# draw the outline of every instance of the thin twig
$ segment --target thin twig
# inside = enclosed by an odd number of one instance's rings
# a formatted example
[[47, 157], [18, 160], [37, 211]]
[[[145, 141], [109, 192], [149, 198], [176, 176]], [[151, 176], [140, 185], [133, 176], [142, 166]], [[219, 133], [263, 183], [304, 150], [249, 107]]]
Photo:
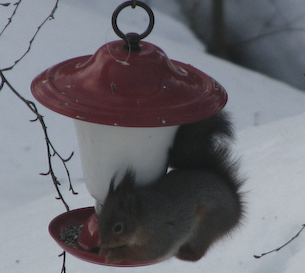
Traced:
[[277, 30], [270, 31], [263, 34], [260, 34], [251, 38], [238, 42], [229, 44], [229, 46], [239, 46], [256, 41], [264, 38], [268, 36], [275, 35], [284, 32], [292, 32], [301, 31], [305, 31], [305, 28], [294, 28], [286, 27], [288, 28], [275, 29]]
[[[38, 26], [37, 30], [30, 41], [28, 48], [25, 52], [20, 58], [16, 60], [12, 66], [0, 70], [0, 91], [4, 88], [5, 84], [19, 99], [21, 99], [36, 116], [31, 122], [39, 121], [44, 133], [47, 150], [48, 162], [49, 170], [45, 173], [41, 173], [41, 175], [51, 175], [53, 183], [55, 187], [58, 194], [56, 198], [62, 201], [67, 211], [69, 211], [69, 207], [62, 195], [59, 189], [60, 183], [57, 178], [53, 169], [52, 163], [52, 159], [55, 155], [60, 159], [65, 169], [69, 182], [69, 189], [73, 194], [77, 194], [74, 190], [72, 184], [70, 174], [66, 164], [72, 157], [74, 153], [72, 152], [68, 158], [64, 159], [57, 151], [54, 147], [49, 138], [46, 125], [43, 117], [38, 111], [36, 106], [33, 102], [26, 99], [22, 96], [17, 91], [4, 76], [3, 71], [12, 70], [18, 62], [19, 63], [30, 51], [33, 43], [40, 30], [47, 21], [48, 20], [54, 19], [54, 14], [58, 7], [59, 0], [56, 0], [55, 4], [51, 12], [45, 20]], [[22, 0], [20, 0], [14, 4], [16, 6], [11, 16], [8, 20], [7, 24], [1, 32], [0, 35], [5, 31], [10, 24], [17, 11], [18, 7]], [[59, 256], [63, 256], [63, 263], [61, 273], [66, 273], [66, 269], [65, 265], [66, 261], [66, 253], [65, 251]], [[10, 4], [8, 3], [4, 4], [0, 4], [0, 5], [7, 6]]]
[[58, 194], [57, 199], [61, 200], [65, 206], [67, 211], [69, 211], [69, 207], [62, 195], [59, 189], [60, 183], [57, 178], [53, 169], [52, 162], [52, 157], [57, 156], [62, 162], [67, 174], [70, 186], [70, 190], [71, 190], [73, 194], [78, 194], [74, 190], [72, 186], [70, 175], [66, 163], [73, 157], [73, 153], [65, 160], [57, 151], [52, 144], [49, 138], [47, 130], [47, 126], [46, 126], [42, 115], [38, 111], [36, 106], [33, 102], [28, 100], [21, 96], [5, 77], [2, 71], [0, 69], [0, 76], [1, 78], [0, 91], [6, 84], [12, 92], [27, 105], [30, 110], [36, 115], [36, 119], [30, 121], [39, 121], [43, 130], [45, 138], [46, 147], [47, 147], [48, 162], [49, 170], [45, 173], [41, 173], [41, 175], [50, 175], [52, 179], [54, 185]]
[[281, 246], [273, 250], [269, 251], [265, 253], [263, 253], [260, 255], [254, 255], [255, 259], [256, 257], [257, 259], [262, 257], [273, 252], [276, 252], [280, 250], [290, 243], [296, 238], [298, 237], [301, 232], [302, 232], [305, 227], [305, 224], [303, 224], [302, 227], [297, 234], [293, 237], [287, 242]]
[[[8, 18], [8, 22], [2, 30], [0, 34], [1, 37], [2, 34], [7, 28], [11, 23], [13, 19], [14, 15], [15, 15], [20, 3], [21, 3], [22, 0], [20, 0], [14, 4], [15, 6], [15, 8], [11, 16], [11, 17]], [[0, 4], [6, 6], [10, 5], [10, 3], [9, 3], [5, 3], [7, 4]]]
[[40, 30], [43, 26], [48, 20], [54, 19], [54, 15], [58, 7], [58, 4], [59, 0], [56, 0], [56, 2], [51, 12], [46, 18], [38, 27], [35, 33], [29, 42], [29, 45], [27, 49], [23, 55], [18, 59], [16, 60], [12, 66], [6, 68], [0, 69], [3, 71], [7, 71], [13, 69], [14, 66], [18, 63], [28, 54], [31, 49], [33, 43], [36, 37]]
[[67, 177], [68, 177], [69, 185], [69, 189], [74, 195], [78, 194], [78, 193], [74, 191], [72, 184], [71, 177], [70, 178], [70, 173], [65, 163], [67, 162], [73, 157], [74, 153], [73, 151], [69, 157], [65, 159], [59, 154], [58, 154], [53, 146], [53, 145], [49, 140], [49, 144], [52, 149], [57, 157], [63, 162], [63, 165], [65, 169]]
[[63, 263], [61, 271], [61, 273], [66, 273], [66, 269], [65, 265], [66, 261], [66, 252], [65, 251], [58, 256], [61, 257], [62, 255], [63, 259]]
[[0, 3], [0, 5], [1, 5], [6, 7], [10, 5], [12, 3]]

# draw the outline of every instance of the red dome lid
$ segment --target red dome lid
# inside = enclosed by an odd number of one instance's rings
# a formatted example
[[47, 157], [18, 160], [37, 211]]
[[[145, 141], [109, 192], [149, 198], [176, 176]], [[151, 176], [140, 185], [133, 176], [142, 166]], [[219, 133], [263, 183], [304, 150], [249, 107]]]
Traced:
[[192, 66], [176, 61], [170, 60], [162, 50], [154, 45], [146, 42], [140, 41], [141, 50], [136, 52], [123, 49], [124, 41], [115, 41], [102, 46], [94, 55], [74, 58], [55, 65], [36, 77], [32, 82], [31, 89], [34, 96], [40, 103], [54, 111], [73, 118], [95, 123], [131, 127], [156, 127], [185, 124], [208, 118], [221, 110], [227, 102], [227, 95], [223, 87], [210, 77]]

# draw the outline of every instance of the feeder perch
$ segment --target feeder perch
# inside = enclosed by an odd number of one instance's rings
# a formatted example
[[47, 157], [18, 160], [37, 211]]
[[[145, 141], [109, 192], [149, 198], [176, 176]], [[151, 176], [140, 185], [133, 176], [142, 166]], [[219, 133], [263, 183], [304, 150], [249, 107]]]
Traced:
[[[136, 5], [146, 10], [150, 19], [149, 25], [146, 31], [142, 34], [131, 33], [123, 34], [117, 25], [117, 17], [121, 10], [129, 6], [133, 7], [135, 1], [128, 1], [119, 6], [113, 14], [112, 23], [114, 30], [123, 40], [108, 43], [99, 48], [95, 54], [71, 59], [55, 65], [38, 75], [32, 82], [31, 89], [34, 96], [41, 104], [60, 114], [73, 118], [76, 130], [86, 187], [96, 202], [95, 210], [98, 211], [106, 196], [111, 179], [116, 173], [116, 181], [120, 181], [128, 168], [132, 168], [136, 174], [136, 183], [151, 183], [167, 172], [167, 155], [179, 125], [195, 122], [209, 117], [219, 112], [227, 102], [227, 95], [223, 87], [212, 78], [190, 65], [169, 59], [162, 49], [150, 43], [141, 41], [151, 32], [154, 24], [154, 17], [150, 8], [140, 1], [136, 1]], [[96, 263], [104, 264], [102, 257], [89, 251], [99, 246], [98, 239], [96, 217], [90, 217], [94, 212], [93, 208], [87, 208], [66, 213], [53, 220], [50, 226], [50, 232], [54, 239], [64, 248], [62, 243], [58, 241], [58, 233], [71, 223], [83, 224], [87, 222], [79, 241], [80, 249], [72, 251], [66, 250], [79, 258]], [[88, 231], [88, 225], [94, 226], [95, 231]]]

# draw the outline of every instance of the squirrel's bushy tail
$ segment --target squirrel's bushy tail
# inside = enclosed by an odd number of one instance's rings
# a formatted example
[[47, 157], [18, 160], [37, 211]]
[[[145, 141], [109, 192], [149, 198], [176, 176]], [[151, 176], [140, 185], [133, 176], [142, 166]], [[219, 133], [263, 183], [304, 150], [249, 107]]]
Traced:
[[229, 153], [224, 149], [230, 141], [234, 140], [234, 132], [233, 127], [226, 113], [221, 112], [205, 120], [189, 124], [181, 125], [176, 134], [173, 145], [169, 153], [169, 163], [170, 167], [178, 169], [211, 168], [221, 159], [219, 155]]
[[234, 141], [235, 137], [233, 126], [228, 113], [223, 111], [205, 120], [180, 126], [176, 134], [173, 145], [169, 152], [169, 167], [182, 170], [185, 169], [203, 169], [211, 171], [217, 174], [224, 179], [234, 192], [238, 192], [243, 180], [238, 174], [239, 160], [232, 157], [230, 145]]
[[239, 160], [233, 158], [230, 147], [235, 137], [233, 127], [230, 121], [228, 113], [221, 112], [209, 118], [192, 124], [181, 125], [178, 130], [172, 147], [169, 152], [169, 167], [179, 170], [186, 170], [191, 172], [199, 170], [206, 170], [215, 174], [215, 178], [207, 180], [204, 175], [201, 177], [203, 183], [213, 183], [221, 181], [225, 186], [221, 189], [224, 194], [224, 198], [217, 199], [214, 191], [205, 194], [207, 195], [214, 196], [213, 203], [215, 208], [204, 216], [198, 226], [198, 229], [194, 236], [187, 241], [179, 250], [176, 256], [180, 259], [196, 261], [202, 257], [213, 242], [225, 235], [230, 233], [239, 223], [244, 214], [244, 208], [242, 200], [242, 193], [239, 191], [244, 180], [239, 173]]

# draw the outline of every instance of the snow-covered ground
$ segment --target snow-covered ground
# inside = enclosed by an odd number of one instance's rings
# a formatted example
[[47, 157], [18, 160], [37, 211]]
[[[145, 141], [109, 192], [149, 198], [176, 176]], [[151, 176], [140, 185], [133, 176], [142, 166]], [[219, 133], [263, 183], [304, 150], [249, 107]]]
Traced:
[[[242, 155], [242, 170], [248, 178], [243, 190], [246, 191], [247, 215], [240, 230], [236, 231], [232, 237], [217, 243], [205, 257], [196, 263], [181, 262], [174, 258], [159, 264], [146, 267], [147, 272], [216, 272], [287, 273], [304, 272], [305, 240], [304, 232], [297, 239], [280, 251], [256, 260], [253, 256], [280, 246], [295, 235], [305, 221], [304, 183], [305, 171], [305, 93], [260, 74], [245, 69], [206, 54], [204, 48], [184, 25], [155, 10], [156, 25], [152, 33], [146, 40], [162, 48], [170, 58], [191, 64], [212, 76], [226, 88], [229, 98], [227, 109], [232, 113], [237, 130], [238, 137], [235, 148], [237, 154]], [[0, 205], [2, 218], [0, 225], [0, 272], [60, 272], [62, 260], [56, 256], [62, 252], [48, 234], [47, 228], [50, 221], [65, 210], [61, 202], [55, 200], [56, 193], [50, 178], [38, 174], [48, 170], [45, 145], [40, 124], [27, 122], [35, 117], [23, 103], [5, 87], [0, 94], [0, 167]], [[35, 76], [48, 67], [66, 59], [94, 53], [105, 42], [118, 39], [112, 31], [110, 21], [112, 12], [122, 1], [92, 1], [91, 5], [84, 5], [84, 1], [76, 0], [62, 0], [53, 20], [49, 21], [41, 30], [34, 43], [30, 53], [11, 71], [4, 74], [19, 92], [28, 99], [34, 100], [29, 89], [31, 81]], [[64, 157], [75, 151], [74, 157], [68, 164], [76, 191], [80, 193], [73, 197], [69, 191], [63, 168], [59, 164], [55, 164], [58, 168], [57, 174], [62, 183], [61, 189], [71, 209], [93, 205], [93, 200], [86, 190], [82, 177], [79, 155], [72, 120], [52, 112], [37, 103], [40, 112], [44, 115], [50, 137], [55, 146]], [[11, 65], [27, 48], [28, 42], [39, 24], [51, 11], [55, 1], [28, 0], [22, 3], [12, 24], [0, 38], [0, 68]], [[68, 254], [67, 259], [67, 272], [127, 272], [142, 272], [143, 268], [124, 269], [120, 268], [103, 267], [78, 260]], [[138, 22], [147, 23], [145, 14], [124, 18], [122, 22], [129, 31], [142, 31], [137, 29]], [[5, 24], [4, 16], [9, 17], [8, 8], [0, 7], [0, 24]]]

